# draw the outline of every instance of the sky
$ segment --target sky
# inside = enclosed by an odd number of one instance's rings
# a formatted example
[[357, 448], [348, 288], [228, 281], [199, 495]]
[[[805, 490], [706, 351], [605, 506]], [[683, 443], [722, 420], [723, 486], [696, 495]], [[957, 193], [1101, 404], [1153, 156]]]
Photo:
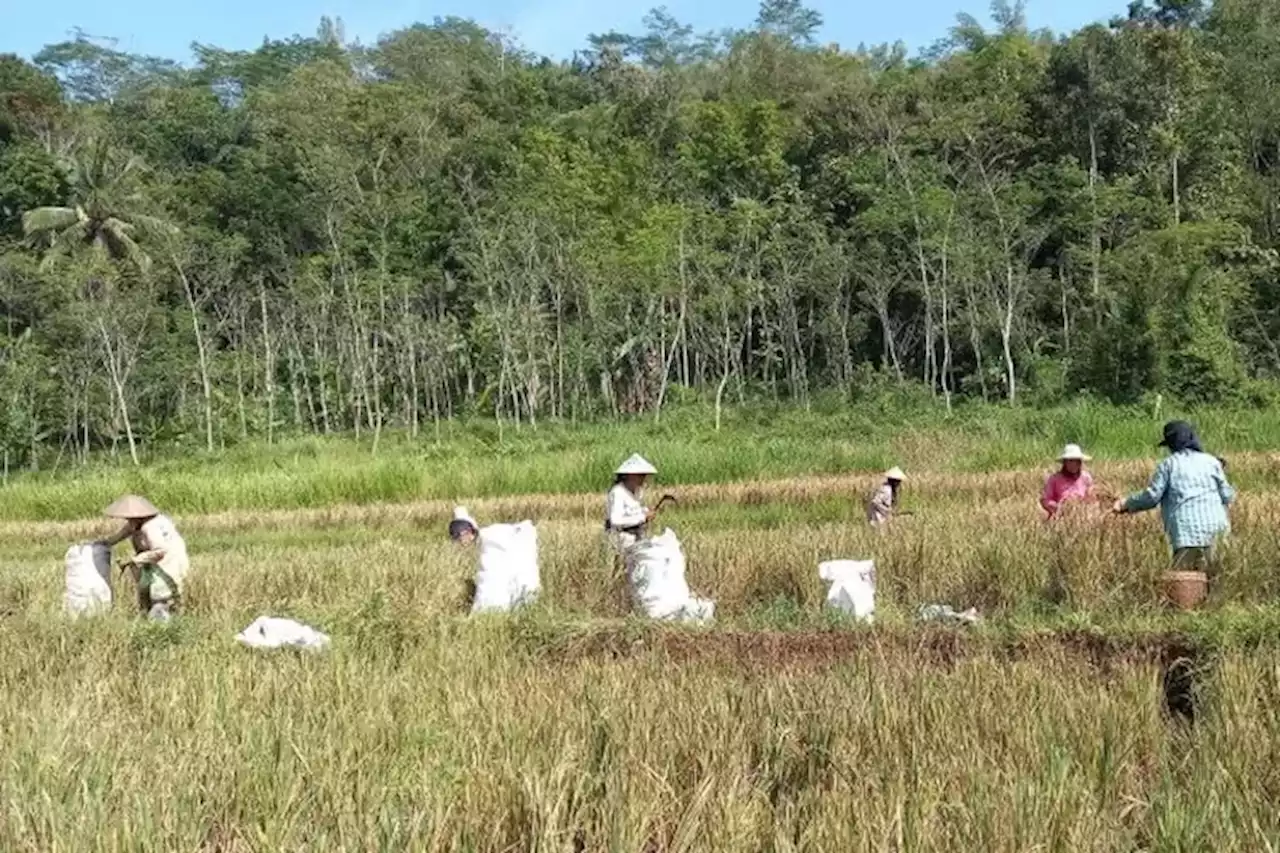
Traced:
[[[195, 3], [170, 0], [60, 0], [49, 7], [26, 0], [0, 0], [0, 51], [30, 57], [47, 44], [66, 40], [77, 27], [92, 36], [114, 38], [118, 49], [188, 62], [191, 58], [190, 44], [198, 42], [228, 49], [253, 49], [266, 37], [277, 38], [314, 33], [322, 15], [341, 19], [347, 40], [373, 44], [380, 35], [416, 22], [452, 15], [474, 19], [483, 26], [515, 36], [526, 49], [555, 58], [566, 58], [585, 45], [587, 35], [615, 30], [638, 34], [646, 11], [662, 4], [680, 21], [700, 31], [748, 26], [755, 17], [759, 0], [593, 0], [316, 0], [215, 0]], [[805, 4], [821, 12], [825, 22], [818, 41], [852, 49], [859, 45], [903, 41], [913, 54], [945, 36], [958, 11], [967, 11], [986, 24], [989, 0], [810, 0]], [[1063, 32], [1123, 13], [1127, 0], [1028, 0], [1027, 14], [1029, 26]]]

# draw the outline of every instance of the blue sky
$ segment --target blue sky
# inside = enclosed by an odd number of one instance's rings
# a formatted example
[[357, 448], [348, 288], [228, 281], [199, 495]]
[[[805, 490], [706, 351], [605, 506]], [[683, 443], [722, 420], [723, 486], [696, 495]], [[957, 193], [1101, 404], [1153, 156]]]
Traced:
[[[92, 35], [116, 38], [120, 49], [187, 61], [194, 40], [230, 49], [253, 48], [266, 36], [276, 38], [313, 33], [322, 15], [342, 19], [347, 39], [371, 43], [381, 34], [417, 21], [452, 15], [473, 18], [486, 27], [514, 34], [525, 47], [547, 56], [566, 57], [583, 45], [588, 34], [616, 29], [626, 32], [640, 32], [643, 15], [662, 0], [441, 0], [216, 0], [192, 3], [170, 0], [60, 0], [51, 6], [19, 0], [0, 0], [0, 51], [30, 56], [46, 44], [66, 39], [75, 26]], [[808, 0], [826, 19], [820, 40], [852, 48], [863, 42], [870, 44], [903, 40], [914, 53], [944, 35], [960, 10], [987, 21], [987, 0]], [[1026, 7], [1030, 25], [1060, 32], [1122, 13], [1127, 0], [1030, 0]], [[701, 30], [745, 26], [753, 20], [759, 0], [669, 0], [664, 4], [676, 18]]]

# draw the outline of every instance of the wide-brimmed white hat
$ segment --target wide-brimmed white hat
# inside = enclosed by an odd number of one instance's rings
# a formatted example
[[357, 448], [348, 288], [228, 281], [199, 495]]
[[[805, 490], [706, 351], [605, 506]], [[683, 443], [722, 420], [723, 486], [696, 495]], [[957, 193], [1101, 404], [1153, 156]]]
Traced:
[[642, 456], [638, 454], [634, 454], [621, 464], [615, 472], [618, 475], [654, 475], [658, 473], [656, 468]]
[[456, 506], [453, 511], [453, 520], [466, 522], [474, 528], [478, 529], [478, 524], [465, 507], [461, 506]]
[[1059, 458], [1059, 461], [1091, 461], [1092, 457], [1086, 455], [1078, 444], [1070, 443], [1065, 446]]
[[900, 467], [895, 466], [885, 472], [884, 476], [886, 480], [905, 481], [905, 475]]
[[125, 495], [111, 504], [103, 511], [107, 517], [123, 520], [134, 520], [151, 518], [160, 514], [158, 509], [145, 498], [135, 495]]

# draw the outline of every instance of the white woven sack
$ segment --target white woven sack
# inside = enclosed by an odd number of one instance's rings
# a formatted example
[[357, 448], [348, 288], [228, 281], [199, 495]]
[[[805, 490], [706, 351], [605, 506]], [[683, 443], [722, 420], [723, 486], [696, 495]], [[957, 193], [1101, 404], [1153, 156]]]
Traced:
[[873, 620], [875, 608], [875, 561], [836, 560], [819, 563], [819, 577], [830, 584], [824, 606], [850, 615], [857, 619], [869, 622]]
[[69, 546], [65, 556], [65, 586], [64, 611], [74, 617], [97, 614], [110, 609], [112, 602], [110, 551], [103, 543], [89, 543]]
[[506, 612], [533, 601], [540, 591], [536, 527], [528, 520], [515, 524], [496, 524], [487, 526], [479, 530], [479, 568], [475, 579], [476, 589], [471, 613]]

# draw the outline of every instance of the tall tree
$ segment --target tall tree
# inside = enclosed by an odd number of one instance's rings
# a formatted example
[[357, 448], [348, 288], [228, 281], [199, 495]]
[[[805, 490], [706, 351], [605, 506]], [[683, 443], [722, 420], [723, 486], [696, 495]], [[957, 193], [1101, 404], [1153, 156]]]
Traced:
[[151, 257], [139, 243], [139, 237], [162, 234], [172, 230], [172, 225], [149, 211], [140, 187], [141, 173], [144, 167], [140, 159], [117, 150], [106, 138], [97, 138], [71, 158], [67, 168], [70, 197], [65, 205], [37, 208], [24, 212], [22, 220], [26, 236], [48, 248], [47, 260], [54, 261], [81, 248], [89, 248], [114, 261], [126, 262], [143, 271], [150, 267]]

